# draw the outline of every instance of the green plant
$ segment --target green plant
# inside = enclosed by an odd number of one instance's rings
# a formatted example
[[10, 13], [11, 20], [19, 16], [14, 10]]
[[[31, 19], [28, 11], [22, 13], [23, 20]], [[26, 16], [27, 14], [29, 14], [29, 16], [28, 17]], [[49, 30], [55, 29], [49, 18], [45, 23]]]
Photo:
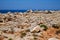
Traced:
[[9, 40], [12, 40], [12, 38], [9, 38]]
[[47, 30], [48, 28], [46, 25], [42, 24], [40, 24], [40, 27], [45, 29], [42, 30]]
[[34, 40], [37, 40], [36, 36], [35, 38], [34, 36]]

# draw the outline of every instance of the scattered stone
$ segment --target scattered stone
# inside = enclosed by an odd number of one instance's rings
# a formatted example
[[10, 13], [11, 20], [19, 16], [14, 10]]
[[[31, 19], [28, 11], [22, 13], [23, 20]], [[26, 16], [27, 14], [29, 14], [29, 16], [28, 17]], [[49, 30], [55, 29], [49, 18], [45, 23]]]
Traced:
[[57, 24], [53, 24], [52, 26], [53, 28], [57, 28], [57, 30], [60, 26]]
[[37, 26], [30, 30], [30, 32], [37, 32], [41, 29], [40, 28], [37, 24]]
[[[6, 14], [0, 14], [0, 40], [58, 40], [59, 39], [60, 40], [60, 12], [56, 11], [53, 12], [51, 11], [46, 10], [48, 11], [37, 11], [35, 12], [31, 10], [27, 10], [29, 11], [23, 13], [17, 12], [13, 13], [9, 12]], [[33, 35], [34, 33], [34, 37]], [[54, 38], [55, 37], [57, 38]]]
[[53, 12], [46, 10], [45, 9], [46, 14], [51, 14]]
[[54, 38], [50, 38], [47, 40], [58, 40], [60, 39]]

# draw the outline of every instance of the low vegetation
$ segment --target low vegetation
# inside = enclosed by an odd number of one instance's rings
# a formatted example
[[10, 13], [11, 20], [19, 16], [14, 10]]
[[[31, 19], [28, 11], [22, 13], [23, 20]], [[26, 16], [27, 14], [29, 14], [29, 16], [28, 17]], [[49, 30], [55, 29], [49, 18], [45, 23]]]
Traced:
[[9, 40], [12, 40], [12, 38], [9, 38]]
[[40, 27], [45, 29], [42, 30], [47, 30], [48, 28], [46, 25], [42, 24], [40, 24]]

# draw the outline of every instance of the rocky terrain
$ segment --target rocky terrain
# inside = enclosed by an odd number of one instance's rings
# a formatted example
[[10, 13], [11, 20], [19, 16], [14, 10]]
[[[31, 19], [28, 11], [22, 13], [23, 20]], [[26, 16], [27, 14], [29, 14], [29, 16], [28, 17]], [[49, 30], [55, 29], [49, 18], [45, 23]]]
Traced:
[[11, 12], [4, 14], [0, 14], [0, 40], [60, 40], [60, 11], [48, 11], [40, 12], [40, 11], [38, 12], [34, 11], [36, 12], [29, 11], [28, 12], [20, 13], [21, 12], [15, 13], [9, 13]]

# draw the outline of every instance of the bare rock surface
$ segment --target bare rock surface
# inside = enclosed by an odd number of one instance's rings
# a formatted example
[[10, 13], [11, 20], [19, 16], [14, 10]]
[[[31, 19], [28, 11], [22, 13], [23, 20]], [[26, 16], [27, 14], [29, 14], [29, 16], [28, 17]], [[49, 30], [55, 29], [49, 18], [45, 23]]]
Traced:
[[33, 12], [31, 9], [30, 11], [23, 13], [18, 12], [17, 14], [17, 12], [15, 13], [8, 12], [7, 14], [0, 14], [0, 40], [60, 40], [60, 12], [58, 11], [47, 11], [49, 10], [45, 11], [43, 11]]

